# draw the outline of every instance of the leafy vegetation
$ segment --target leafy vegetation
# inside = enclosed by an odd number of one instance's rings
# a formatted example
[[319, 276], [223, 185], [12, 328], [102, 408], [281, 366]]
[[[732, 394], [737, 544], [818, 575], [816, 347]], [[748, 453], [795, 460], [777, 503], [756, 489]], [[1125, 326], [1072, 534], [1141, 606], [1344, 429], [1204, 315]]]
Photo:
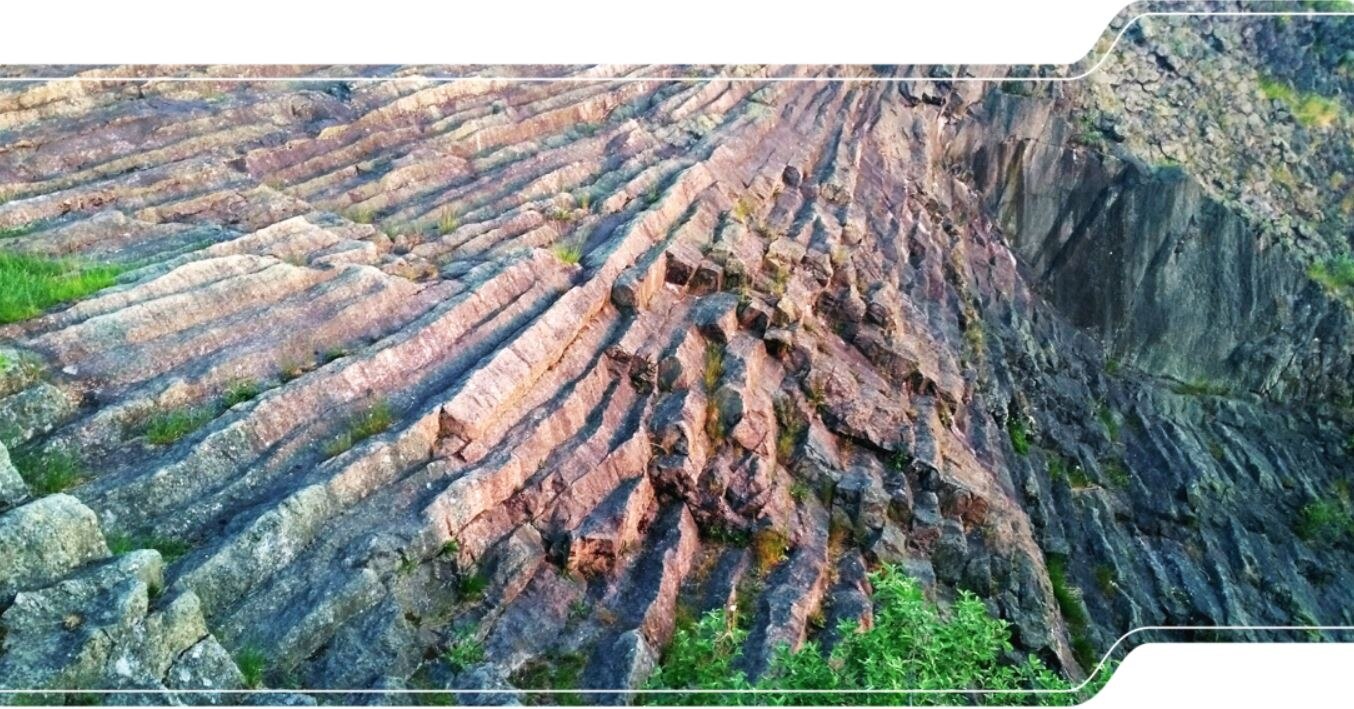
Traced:
[[36, 495], [41, 496], [65, 491], [82, 483], [88, 476], [81, 462], [73, 455], [64, 451], [45, 451], [31, 449], [15, 452], [12, 462], [31, 491]]
[[388, 403], [382, 401], [374, 404], [369, 408], [350, 419], [345, 430], [326, 445], [325, 452], [328, 457], [334, 457], [350, 449], [362, 441], [387, 430], [394, 421], [393, 411]]
[[1268, 99], [1281, 101], [1301, 124], [1308, 127], [1325, 128], [1335, 123], [1342, 111], [1339, 101], [1318, 94], [1299, 91], [1288, 82], [1273, 78], [1267, 77], [1260, 80], [1261, 93]]
[[[679, 627], [662, 663], [647, 687], [684, 692], [644, 694], [647, 704], [727, 705], [842, 704], [902, 705], [970, 703], [973, 690], [1055, 690], [1053, 694], [991, 694], [985, 698], [994, 703], [1012, 704], [1024, 701], [1070, 704], [1080, 699], [1067, 682], [1033, 657], [1018, 665], [1005, 660], [1012, 648], [1008, 623], [989, 616], [982, 601], [965, 591], [946, 613], [926, 598], [918, 585], [893, 566], [886, 565], [870, 575], [874, 591], [874, 626], [862, 630], [852, 621], [841, 626], [841, 641], [827, 654], [812, 640], [797, 651], [781, 649], [759, 681], [750, 682], [742, 669], [742, 652], [748, 631], [739, 617], [729, 617], [723, 609], [713, 610], [689, 626]], [[856, 690], [885, 689], [970, 690], [951, 694], [920, 694], [903, 691], [862, 694]], [[1102, 678], [1085, 691], [1093, 692], [1104, 684]], [[799, 690], [838, 690], [834, 692], [808, 694]], [[726, 691], [754, 689], [763, 693], [738, 693]]]
[[0, 252], [0, 324], [22, 321], [36, 316], [52, 306], [78, 299], [114, 284], [118, 275], [124, 271], [123, 267], [112, 265], [83, 265], [73, 261], [23, 254]]
[[211, 407], [195, 407], [155, 412], [146, 423], [144, 431], [148, 442], [154, 445], [168, 445], [178, 441], [197, 430], [214, 418], [215, 412]]
[[1310, 502], [1302, 507], [1294, 527], [1295, 533], [1302, 539], [1310, 541], [1335, 539], [1354, 534], [1354, 512], [1351, 511], [1348, 499], [1340, 499], [1327, 499]]

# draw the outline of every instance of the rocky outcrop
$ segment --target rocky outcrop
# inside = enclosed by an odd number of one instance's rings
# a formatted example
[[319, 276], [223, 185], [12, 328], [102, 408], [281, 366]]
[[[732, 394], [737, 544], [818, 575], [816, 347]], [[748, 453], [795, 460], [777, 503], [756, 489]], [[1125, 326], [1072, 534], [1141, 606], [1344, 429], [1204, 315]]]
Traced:
[[[127, 698], [126, 690], [145, 690], [150, 701], [177, 703], [218, 702], [229, 698], [228, 690], [244, 688], [245, 679], [227, 651], [218, 644], [205, 625], [198, 597], [190, 591], [165, 594], [164, 562], [159, 551], [144, 549], [112, 555], [91, 510], [67, 494], [47, 495], [0, 515], [0, 625], [5, 632], [0, 650], [0, 689], [26, 691], [6, 696], [13, 700], [61, 701], [64, 690], [96, 690], [65, 695], [76, 700]], [[109, 696], [98, 690], [117, 690], [123, 694]]]
[[[588, 698], [625, 702], [648, 678], [677, 627], [705, 609], [727, 608], [748, 627], [743, 669], [758, 677], [781, 647], [836, 643], [839, 622], [871, 622], [869, 566], [896, 563], [942, 601], [968, 589], [1012, 624], [1017, 653], [1037, 654], [1074, 677], [1132, 626], [1350, 622], [1350, 536], [1308, 523], [1313, 504], [1348, 512], [1350, 311], [1343, 296], [1309, 277], [1312, 264], [1339, 252], [1338, 232], [1237, 166], [1306, 175], [1343, 167], [1344, 153], [1295, 147], [1339, 142], [1264, 96], [1258, 77], [1308, 63], [1264, 54], [1269, 30], [1229, 29], [1217, 18], [1138, 30], [1100, 77], [1066, 84], [837, 80], [919, 75], [920, 68], [723, 67], [694, 82], [670, 67], [501, 68], [492, 73], [566, 75], [588, 81], [433, 80], [408, 70], [370, 70], [388, 81], [348, 82], [319, 67], [300, 83], [107, 79], [152, 68], [93, 69], [78, 96], [41, 80], [0, 93], [2, 249], [122, 264], [118, 285], [0, 330], [0, 435], [35, 494], [0, 460], [0, 624], [7, 632], [0, 668], [27, 685], [168, 690], [190, 703], [249, 681], [317, 689], [444, 690], [467, 702], [514, 701], [544, 689], [615, 690]], [[1195, 150], [1164, 117], [1218, 94], [1242, 95], [1292, 149], [1238, 151], [1211, 137]], [[165, 550], [109, 555], [106, 539], [144, 541]]]

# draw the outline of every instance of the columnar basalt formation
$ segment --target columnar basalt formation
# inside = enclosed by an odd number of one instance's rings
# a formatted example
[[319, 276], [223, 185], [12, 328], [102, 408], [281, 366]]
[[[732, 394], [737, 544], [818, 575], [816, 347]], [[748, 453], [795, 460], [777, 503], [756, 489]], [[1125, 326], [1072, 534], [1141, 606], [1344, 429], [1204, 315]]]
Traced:
[[[247, 681], [230, 657], [252, 656], [266, 687], [349, 689], [448, 688], [480, 701], [482, 689], [526, 689], [531, 667], [571, 665], [582, 687], [623, 690], [643, 684], [682, 615], [731, 605], [751, 618], [746, 671], [756, 677], [779, 646], [830, 639], [838, 620], [869, 618], [868, 565], [898, 563], [941, 599], [968, 588], [1013, 625], [1016, 644], [1076, 677], [1123, 632], [1142, 624], [1352, 623], [1350, 538], [1308, 538], [1297, 522], [1310, 502], [1338, 498], [1350, 471], [1351, 305], [1306, 274], [1349, 230], [1286, 205], [1273, 186], [1227, 172], [1239, 160], [1316, 174], [1348, 169], [1348, 150], [1220, 155], [1170, 147], [1141, 105], [1207, 94], [1219, 56], [1262, 123], [1315, 145], [1348, 141], [1348, 109], [1329, 126], [1304, 126], [1258, 92], [1267, 38], [1221, 19], [1158, 23], [1129, 37], [1096, 79], [1061, 85], [936, 80], [856, 81], [918, 74], [918, 68], [511, 67], [434, 80], [466, 69], [253, 68], [101, 67], [76, 84], [35, 80], [0, 92], [0, 249], [124, 266], [116, 286], [0, 331], [0, 437], [31, 482], [50, 460], [75, 461], [63, 493], [40, 496], [0, 464], [1, 685], [17, 688], [127, 688], [240, 687]], [[37, 616], [93, 603], [129, 638], [173, 635], [126, 673], [111, 654], [71, 670], [42, 654], [62, 642]], [[179, 550], [172, 560], [141, 550], [110, 557], [106, 537]], [[474, 662], [448, 662], [443, 651], [470, 640], [483, 649]], [[1164, 62], [1163, 44], [1204, 57]], [[1080, 115], [1106, 116], [1089, 139]]]

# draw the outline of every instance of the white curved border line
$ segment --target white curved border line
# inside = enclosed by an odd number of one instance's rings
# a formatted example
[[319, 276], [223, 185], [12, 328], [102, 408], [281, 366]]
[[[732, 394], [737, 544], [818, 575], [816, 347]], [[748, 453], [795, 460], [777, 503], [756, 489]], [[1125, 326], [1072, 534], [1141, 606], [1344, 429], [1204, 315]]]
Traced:
[[[772, 689], [473, 689], [188, 689], [159, 690], [149, 689], [0, 689], [0, 696], [18, 694], [140, 694], [157, 693], [226, 695], [299, 693], [329, 695], [377, 695], [388, 694], [411, 695], [457, 693], [472, 694], [574, 693], [579, 694], [822, 694], [904, 694], [1063, 695], [1080, 693], [1102, 672], [1120, 646], [1132, 636], [1145, 632], [1259, 631], [1264, 632], [1305, 631], [1354, 631], [1354, 625], [1280, 626], [1140, 626], [1121, 635], [1102, 656], [1091, 673], [1076, 686], [1066, 689]], [[1139, 13], [1124, 25], [1096, 64], [1081, 74], [1065, 77], [665, 77], [442, 77], [416, 76], [394, 77], [267, 77], [249, 78], [191, 77], [0, 77], [0, 83], [21, 83], [141, 81], [219, 82], [224, 81], [260, 82], [333, 81], [379, 82], [400, 81], [492, 81], [512, 83], [538, 82], [561, 83], [626, 83], [644, 81], [694, 82], [707, 81], [882, 83], [912, 81], [976, 82], [981, 81], [1070, 82], [1087, 78], [1103, 66], [1129, 29], [1145, 17], [1354, 17], [1354, 12], [1329, 12], [1162, 11]]]
[[645, 695], [702, 694], [765, 694], [848, 695], [899, 694], [962, 695], [974, 694], [993, 695], [1077, 695], [1102, 673], [1119, 647], [1133, 635], [1145, 632], [1170, 632], [1259, 631], [1264, 632], [1319, 631], [1354, 631], [1354, 625], [1333, 625], [1295, 626], [1262, 625], [1192, 626], [1140, 626], [1120, 636], [1102, 656], [1091, 673], [1076, 686], [1065, 689], [804, 689], [753, 688], [737, 689], [664, 689], [624, 688], [602, 689], [576, 688], [569, 689], [493, 688], [397, 689], [290, 689], [286, 688], [238, 689], [30, 689], [0, 689], [0, 696], [18, 694], [198, 694], [221, 695], [254, 694], [384, 695], [479, 694], [566, 694], [605, 695], [622, 694]]
[[[664, 82], [692, 83], [711, 81], [777, 83], [805, 83], [828, 82], [855, 83], [891, 83], [920, 81], [943, 82], [1008, 82], [1057, 83], [1080, 81], [1100, 70], [1118, 46], [1126, 32], [1143, 18], [1160, 17], [1354, 17], [1353, 11], [1147, 11], [1133, 16], [1119, 32], [1094, 66], [1077, 75], [1042, 77], [984, 76], [840, 77], [739, 77], [721, 76], [675, 77], [622, 76], [618, 77], [586, 76], [528, 77], [460, 76], [439, 76], [417, 75], [378, 77], [313, 76], [282, 77], [276, 76], [246, 77], [166, 76], [44, 77], [0, 77], [0, 85], [7, 83], [23, 83], [40, 84], [70, 82], [157, 82], [214, 83], [236, 81], [250, 83], [345, 82], [370, 83], [411, 81], [422, 82], [580, 83], [607, 83]], [[1015, 65], [1025, 67], [1051, 65]]]

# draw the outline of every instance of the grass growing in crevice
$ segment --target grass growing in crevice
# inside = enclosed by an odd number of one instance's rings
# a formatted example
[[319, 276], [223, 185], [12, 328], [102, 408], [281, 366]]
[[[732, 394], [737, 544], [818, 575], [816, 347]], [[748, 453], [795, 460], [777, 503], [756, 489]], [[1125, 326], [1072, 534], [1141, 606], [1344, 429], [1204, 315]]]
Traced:
[[722, 377], [724, 369], [724, 350], [718, 343], [707, 343], [704, 355], [702, 371], [702, 384], [707, 392], [713, 392]]
[[11, 461], [26, 484], [35, 495], [42, 496], [62, 492], [77, 486], [88, 478], [88, 474], [80, 460], [73, 455], [63, 451], [43, 451], [36, 449], [15, 451]]
[[107, 545], [113, 554], [118, 555], [141, 549], [154, 549], [160, 554], [165, 563], [171, 563], [187, 554], [192, 548], [190, 544], [180, 540], [164, 537], [116, 534], [107, 536]]
[[1045, 561], [1052, 590], [1066, 624], [1074, 656], [1083, 667], [1092, 667], [1098, 658], [1087, 634], [1089, 623], [1089, 616], [1083, 600], [1081, 590], [1073, 585], [1068, 576], [1065, 557], [1058, 555], [1049, 555]]
[[227, 385], [222, 395], [222, 406], [228, 409], [238, 404], [249, 401], [257, 397], [262, 391], [262, 385], [255, 380], [243, 379], [236, 379]]
[[758, 530], [752, 534], [750, 547], [752, 551], [754, 568], [759, 575], [765, 575], [785, 558], [789, 550], [789, 540], [785, 533], [775, 528], [767, 527]]
[[581, 245], [560, 243], [552, 246], [552, 253], [562, 264], [573, 265], [580, 263], [583, 255]]
[[779, 397], [773, 403], [773, 411], [777, 425], [776, 450], [776, 459], [783, 464], [787, 464], [791, 462], [796, 447], [807, 426], [791, 399], [784, 397]]
[[1052, 480], [1066, 482], [1072, 489], [1077, 490], [1089, 488], [1092, 483], [1084, 469], [1079, 463], [1071, 464], [1064, 458], [1056, 454], [1049, 454], [1047, 462], [1047, 470]]
[[437, 231], [439, 235], [446, 235], [452, 233], [459, 227], [461, 222], [460, 217], [459, 210], [450, 207], [443, 210], [438, 220], [437, 227]]
[[263, 684], [264, 676], [269, 663], [268, 657], [259, 649], [251, 646], [241, 649], [234, 657], [235, 662], [243, 676], [246, 687], [252, 689], [260, 688]]
[[477, 572], [476, 573], [465, 575], [461, 577], [458, 583], [457, 589], [459, 597], [462, 601], [477, 601], [483, 598], [489, 584], [489, 579], [483, 572]]
[[[758, 682], [752, 683], [741, 668], [748, 629], [727, 616], [723, 608], [710, 611], [692, 625], [679, 626], [661, 664], [646, 686], [684, 692], [644, 694], [642, 701], [648, 704], [730, 705], [911, 705], [917, 703], [972, 703], [974, 696], [890, 693], [877, 690], [929, 688], [987, 690], [1034, 689], [1069, 690], [1071, 685], [1033, 656], [1019, 664], [1008, 660], [1012, 648], [1009, 623], [990, 616], [981, 600], [964, 590], [950, 608], [944, 609], [926, 598], [919, 585], [893, 566], [887, 564], [872, 574], [874, 621], [869, 629], [852, 622], [843, 623], [839, 636], [843, 639], [827, 654], [812, 640], [795, 652], [783, 647]], [[1083, 692], [1051, 695], [991, 695], [990, 700], [999, 704], [1042, 703], [1072, 704], [1096, 692], [1106, 681], [1102, 676]], [[732, 693], [725, 690], [751, 689], [770, 690], [766, 693]], [[876, 690], [867, 695], [857, 690]], [[800, 690], [821, 690], [812, 694]]]
[[[0, 239], [6, 239], [22, 237], [32, 233], [43, 226], [43, 221], [35, 221], [24, 224], [8, 227], [0, 228]], [[0, 198], [0, 204], [3, 204], [4, 200]]]
[[74, 261], [14, 253], [0, 252], [0, 324], [22, 321], [35, 317], [51, 307], [81, 298], [114, 284], [118, 276], [125, 271], [125, 267], [114, 265], [83, 265]]
[[443, 658], [454, 672], [461, 672], [483, 661], [485, 656], [482, 643], [469, 631], [461, 631], [448, 645], [443, 654]]
[[155, 412], [145, 424], [144, 433], [148, 442], [154, 445], [168, 445], [176, 442], [199, 429], [213, 419], [216, 413], [212, 407], [192, 407], [172, 410]]
[[1203, 380], [1191, 380], [1193, 381], [1178, 382], [1172, 385], [1171, 389], [1174, 393], [1187, 396], [1213, 396], [1217, 397], [1228, 396], [1231, 392], [1225, 385], [1211, 383]]
[[1008, 422], [1007, 431], [1014, 451], [1019, 455], [1024, 456], [1028, 454], [1030, 447], [1029, 434], [1027, 426], [1022, 416], [1011, 416]]
[[362, 441], [387, 430], [394, 423], [394, 414], [389, 404], [383, 401], [375, 404], [363, 412], [350, 419], [344, 431], [328, 443], [325, 448], [326, 455], [331, 458], [345, 452]]
[[[577, 688], [580, 676], [586, 664], [586, 656], [579, 652], [550, 653], [545, 657], [530, 661], [512, 675], [511, 684], [526, 691], [525, 705], [550, 705], [573, 706], [588, 704], [580, 693], [563, 691]], [[555, 690], [545, 693], [528, 691], [533, 690]]]

